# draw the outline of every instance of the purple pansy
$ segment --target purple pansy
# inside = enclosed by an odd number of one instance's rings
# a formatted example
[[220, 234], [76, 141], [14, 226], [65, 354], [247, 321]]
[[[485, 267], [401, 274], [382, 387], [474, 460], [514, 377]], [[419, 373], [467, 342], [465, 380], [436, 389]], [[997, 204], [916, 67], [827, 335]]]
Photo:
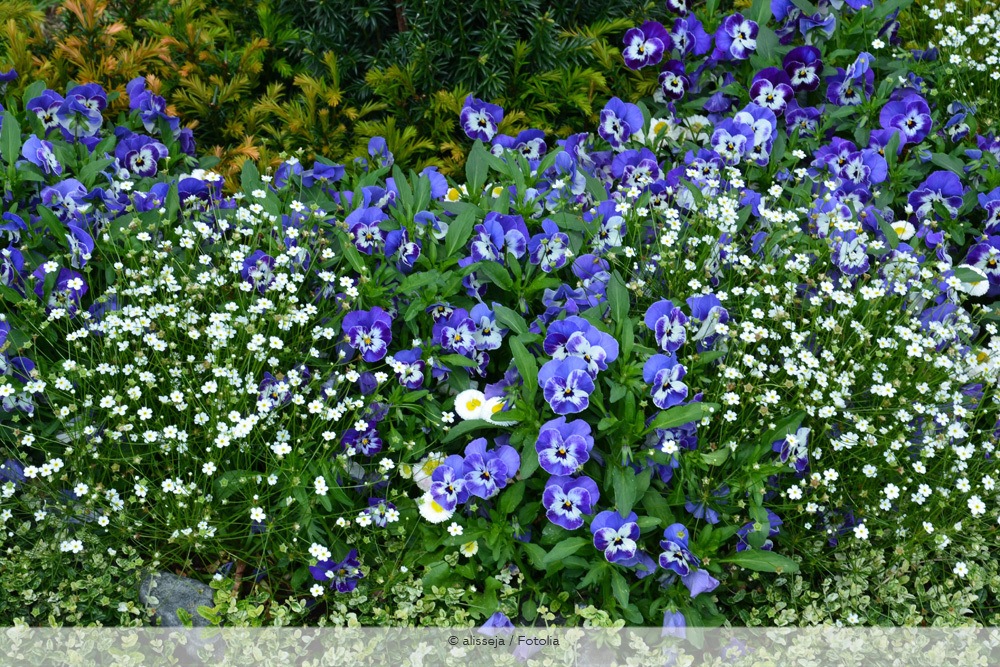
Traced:
[[691, 55], [703, 55], [712, 50], [712, 36], [706, 32], [702, 23], [697, 17], [692, 14], [674, 20], [671, 36], [675, 49], [684, 57]]
[[594, 547], [603, 552], [609, 563], [622, 563], [635, 557], [638, 549], [637, 542], [640, 535], [640, 531], [637, 521], [637, 515], [633, 512], [624, 517], [614, 511], [603, 511], [596, 515], [591, 523], [590, 529], [594, 537]]
[[785, 56], [782, 63], [784, 71], [789, 78], [790, 84], [795, 92], [816, 90], [819, 86], [823, 65], [821, 58], [821, 53], [817, 47], [807, 45], [794, 48]]
[[115, 149], [115, 154], [118, 168], [127, 170], [133, 176], [141, 178], [156, 176], [158, 161], [168, 157], [168, 151], [165, 145], [149, 137], [142, 135], [132, 134], [119, 142]]
[[617, 97], [613, 97], [605, 106], [600, 115], [600, 121], [597, 133], [615, 148], [620, 148], [635, 134], [641, 131], [643, 124], [643, 118], [642, 113], [638, 106], [624, 102]]
[[716, 60], [745, 60], [756, 50], [756, 40], [759, 30], [758, 24], [745, 18], [742, 14], [736, 13], [725, 18], [715, 32], [715, 49], [712, 54], [712, 58]]
[[651, 305], [647, 310], [644, 317], [644, 321], [647, 327], [654, 332], [657, 343], [663, 351], [672, 354], [682, 346], [686, 339], [685, 325], [688, 321], [688, 317], [669, 300], [661, 300]]
[[275, 279], [274, 274], [275, 259], [261, 250], [257, 250], [244, 260], [241, 271], [241, 276], [243, 280], [249, 283], [263, 295]]
[[664, 54], [672, 49], [673, 45], [671, 37], [660, 23], [653, 21], [647, 21], [639, 27], [628, 30], [623, 39], [624, 47], [622, 53], [626, 66], [634, 70], [659, 63], [662, 59]]
[[63, 168], [55, 154], [53, 145], [49, 142], [44, 140], [40, 140], [36, 135], [32, 134], [25, 142], [22, 148], [21, 153], [23, 157], [33, 164], [39, 167], [47, 175], [54, 175], [58, 176], [62, 174]]
[[589, 424], [582, 420], [575, 420], [567, 423], [565, 417], [559, 417], [543, 424], [535, 445], [538, 456], [539, 464], [544, 470], [553, 475], [570, 475], [590, 459], [590, 452], [594, 446], [594, 442]]
[[[486, 450], [487, 442], [485, 438], [479, 438], [467, 444], [463, 464], [464, 479], [469, 494], [486, 500], [496, 495], [500, 489], [505, 487], [508, 480], [515, 477], [520, 466], [520, 458], [516, 450], [509, 445], [503, 444], [492, 450]], [[451, 457], [445, 461], [446, 465]]]
[[[562, 267], [567, 263], [570, 251], [568, 235], [560, 231], [558, 225], [547, 217], [542, 223], [543, 232], [532, 236], [528, 243], [529, 261], [533, 264], [539, 266], [543, 272], [549, 273]], [[561, 152], [560, 156], [566, 154]]]
[[370, 363], [383, 359], [386, 355], [388, 346], [392, 339], [391, 327], [392, 321], [391, 317], [380, 307], [374, 307], [367, 311], [353, 311], [345, 315], [342, 326], [346, 340], [353, 348], [361, 352], [363, 360]]
[[784, 71], [775, 67], [770, 67], [759, 71], [755, 76], [751, 85], [750, 92], [751, 101], [770, 110], [779, 116], [783, 113], [787, 105], [793, 98], [794, 93], [790, 79]]
[[359, 251], [369, 255], [380, 249], [385, 240], [384, 234], [378, 225], [389, 218], [381, 209], [374, 207], [365, 207], [354, 210], [346, 217], [345, 222], [353, 238], [355, 245]]
[[433, 327], [433, 335], [434, 341], [446, 350], [467, 356], [471, 354], [476, 348], [476, 328], [475, 323], [470, 316], [469, 312], [463, 309], [454, 309], [448, 317], [437, 319]]
[[835, 74], [828, 77], [827, 100], [832, 104], [843, 106], [855, 106], [859, 105], [874, 92], [874, 72], [869, 70], [858, 80], [848, 77], [845, 69], [837, 67]]
[[693, 341], [697, 342], [699, 351], [711, 348], [718, 337], [716, 330], [717, 324], [726, 324], [729, 320], [728, 311], [722, 306], [718, 297], [713, 294], [707, 294], [688, 298], [686, 302], [691, 311], [691, 318], [696, 322], [700, 322], [698, 330], [693, 337]]
[[700, 563], [699, 559], [689, 550], [689, 532], [682, 524], [676, 523], [667, 527], [664, 531], [664, 539], [660, 541], [660, 545], [663, 550], [659, 557], [659, 565], [665, 569], [671, 570], [682, 577], [689, 575]]
[[908, 202], [917, 218], [927, 218], [934, 210], [934, 204], [938, 203], [944, 206], [952, 218], [956, 217], [963, 203], [964, 191], [961, 181], [957, 175], [950, 171], [940, 170], [931, 173], [908, 197]]
[[583, 412], [588, 407], [590, 394], [596, 388], [589, 372], [587, 363], [578, 357], [568, 357], [561, 360], [552, 360], [543, 365], [538, 373], [538, 383], [542, 387], [544, 396], [552, 410], [559, 415]]
[[431, 477], [432, 481], [429, 492], [434, 500], [446, 510], [451, 511], [467, 500], [469, 495], [464, 477], [461, 469], [457, 471], [450, 465], [444, 463], [435, 468]]
[[54, 91], [50, 90], [45, 90], [38, 96], [29, 101], [26, 106], [26, 110], [35, 113], [45, 130], [46, 136], [50, 130], [59, 126], [59, 121], [57, 115], [59, 109], [65, 101], [63, 97]]
[[901, 137], [901, 142], [905, 144], [918, 143], [928, 136], [932, 128], [932, 122], [929, 105], [923, 97], [911, 90], [896, 91], [902, 95], [893, 94], [893, 98], [885, 104], [880, 112], [879, 119], [882, 128], [887, 130], [892, 129], [899, 130]]
[[554, 476], [549, 479], [543, 492], [542, 503], [546, 510], [546, 516], [553, 523], [567, 530], [575, 530], [584, 524], [583, 516], [591, 514], [593, 506], [598, 502], [600, 496], [597, 484], [590, 478], [586, 476], [575, 478], [564, 476]]
[[665, 99], [676, 101], [682, 99], [691, 85], [690, 80], [686, 75], [684, 63], [678, 60], [669, 60], [663, 67], [658, 78], [660, 89]]
[[680, 381], [686, 374], [686, 368], [678, 362], [674, 356], [655, 354], [645, 364], [643, 370], [643, 380], [651, 386], [653, 403], [662, 410], [681, 404], [688, 395], [688, 387]]
[[360, 563], [357, 558], [357, 549], [352, 549], [343, 561], [337, 562], [329, 560], [320, 562], [316, 565], [309, 568], [315, 580], [322, 582], [329, 582], [330, 588], [334, 589], [341, 593], [350, 593], [356, 589], [358, 580], [365, 576], [360, 569]]
[[466, 99], [460, 115], [460, 122], [463, 129], [471, 139], [490, 142], [497, 133], [504, 116], [504, 112], [502, 108], [496, 105], [490, 104], [469, 95]]

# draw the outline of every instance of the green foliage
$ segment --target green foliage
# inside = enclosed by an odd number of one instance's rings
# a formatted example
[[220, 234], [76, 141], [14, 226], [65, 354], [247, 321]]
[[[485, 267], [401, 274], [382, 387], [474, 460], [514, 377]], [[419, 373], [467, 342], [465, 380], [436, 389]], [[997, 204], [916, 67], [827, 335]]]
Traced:
[[249, 12], [245, 3], [228, 0], [67, 0], [53, 5], [45, 16], [24, 0], [4, 0], [0, 2], [0, 57], [21, 73], [21, 82], [43, 79], [53, 88], [64, 88], [71, 82], [95, 82], [122, 95], [107, 108], [110, 117], [127, 108], [126, 82], [145, 75], [149, 88], [166, 99], [170, 109], [202, 137], [201, 151], [220, 159], [218, 170], [228, 177], [238, 174], [244, 160], [253, 159], [275, 167], [285, 152], [309, 159], [316, 155], [343, 162], [365, 156], [368, 138], [383, 135], [400, 164], [416, 168], [436, 164], [444, 174], [459, 174], [465, 159], [465, 141], [457, 122], [462, 103], [469, 94], [501, 104], [508, 114], [500, 131], [512, 133], [531, 127], [560, 136], [590, 128], [611, 92], [631, 101], [651, 92], [650, 84], [623, 66], [619, 48], [622, 34], [638, 21], [664, 13], [661, 4], [634, 0], [613, 6], [593, 1], [547, 5], [537, 0], [524, 2], [408, 3], [373, 0], [349, 3], [324, 1], [260, 2]]

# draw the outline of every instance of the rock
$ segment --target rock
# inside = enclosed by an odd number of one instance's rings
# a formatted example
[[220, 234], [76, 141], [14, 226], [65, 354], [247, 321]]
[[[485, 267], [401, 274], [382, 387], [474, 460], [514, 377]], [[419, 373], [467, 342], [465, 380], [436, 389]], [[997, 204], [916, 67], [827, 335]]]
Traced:
[[214, 607], [213, 590], [207, 585], [196, 580], [180, 576], [167, 572], [158, 572], [147, 575], [140, 584], [139, 599], [145, 606], [153, 608], [163, 627], [179, 627], [183, 625], [177, 612], [179, 608], [185, 609], [189, 614], [194, 627], [205, 627], [209, 625], [209, 621], [197, 613], [198, 606]]

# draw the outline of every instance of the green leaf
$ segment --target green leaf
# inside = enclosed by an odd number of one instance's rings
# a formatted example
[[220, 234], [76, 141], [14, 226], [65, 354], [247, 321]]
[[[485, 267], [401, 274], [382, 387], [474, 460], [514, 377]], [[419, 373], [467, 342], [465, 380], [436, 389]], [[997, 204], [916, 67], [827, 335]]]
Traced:
[[530, 354], [524, 344], [518, 338], [510, 337], [509, 344], [516, 365], [519, 373], [524, 383], [524, 397], [529, 405], [533, 405], [538, 387], [538, 369], [537, 362], [534, 355]]
[[507, 268], [496, 262], [487, 260], [475, 264], [473, 268], [477, 272], [484, 274], [496, 285], [505, 291], [511, 291], [514, 286], [513, 280]]
[[628, 318], [630, 306], [630, 296], [629, 291], [617, 269], [612, 275], [607, 288], [608, 299], [610, 303], [612, 320], [618, 332], [624, 325], [624, 321]]
[[524, 496], [526, 483], [522, 480], [517, 482], [502, 492], [499, 504], [499, 510], [504, 515], [508, 515], [518, 508]]
[[701, 454], [703, 461], [709, 465], [715, 466], [720, 465], [728, 458], [731, 450], [727, 445], [713, 452], [707, 452]]
[[481, 194], [489, 172], [489, 162], [488, 153], [482, 142], [477, 140], [469, 153], [466, 164], [466, 177], [469, 195], [477, 202]]
[[258, 189], [262, 189], [262, 183], [258, 169], [252, 160], [246, 160], [243, 165], [241, 173], [241, 186], [244, 192], [247, 196], [251, 196], [252, 191]]
[[490, 427], [493, 426], [484, 420], [475, 419], [471, 420], [466, 420], [455, 426], [451, 427], [441, 442], [446, 443], [456, 439], [470, 432], [480, 428]]
[[975, 271], [969, 268], [959, 266], [953, 269], [955, 277], [964, 282], [969, 283], [977, 283], [984, 280], [983, 274], [977, 271]]
[[468, 368], [472, 368], [478, 366], [477, 362], [462, 355], [456, 354], [449, 354], [438, 357], [439, 361], [445, 364]]
[[590, 544], [591, 540], [580, 537], [571, 537], [562, 541], [546, 554], [543, 560], [544, 565], [550, 565], [563, 559], [575, 553], [585, 546]]
[[621, 516], [627, 515], [635, 504], [635, 500], [639, 495], [635, 471], [630, 468], [624, 468], [620, 466], [615, 466], [611, 468], [611, 485], [614, 490], [615, 496], [615, 508]]
[[647, 434], [659, 429], [671, 428], [702, 419], [710, 414], [709, 409], [716, 409], [719, 405], [712, 403], [703, 403], [699, 402], [671, 408], [661, 412], [655, 417], [643, 433]]
[[15, 161], [19, 158], [22, 144], [21, 139], [21, 128], [12, 110], [8, 109], [3, 113], [3, 125], [0, 131], [0, 152], [2, 152], [4, 161], [9, 165], [13, 165]]
[[613, 594], [617, 602], [624, 608], [628, 607], [630, 594], [630, 588], [629, 584], [622, 574], [616, 569], [611, 569], [611, 582]]
[[719, 559], [720, 562], [732, 563], [749, 570], [764, 572], [772, 572], [793, 573], [798, 572], [799, 566], [796, 561], [771, 551], [759, 550], [749, 550], [747, 551], [739, 552], [728, 558]]
[[471, 235], [477, 219], [477, 213], [472, 209], [467, 209], [461, 213], [450, 223], [445, 239], [445, 249], [446, 257], [451, 257], [459, 248], [463, 247]]
[[942, 153], [933, 153], [931, 157], [932, 163], [943, 168], [951, 171], [960, 176], [964, 176], [964, 163], [956, 157]]
[[505, 326], [516, 334], [525, 334], [528, 330], [528, 325], [522, 316], [515, 311], [507, 307], [500, 304], [494, 304], [493, 309], [497, 322]]
[[105, 168], [116, 160], [109, 158], [90, 161], [77, 174], [79, 180], [88, 188], [92, 186], [98, 174]]

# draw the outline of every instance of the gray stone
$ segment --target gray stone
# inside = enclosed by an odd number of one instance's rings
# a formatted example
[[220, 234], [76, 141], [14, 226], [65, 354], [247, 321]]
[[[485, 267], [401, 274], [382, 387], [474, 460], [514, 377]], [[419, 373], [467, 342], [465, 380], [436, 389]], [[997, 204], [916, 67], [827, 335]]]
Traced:
[[183, 625], [176, 610], [183, 608], [188, 612], [194, 627], [205, 627], [209, 625], [209, 621], [196, 612], [199, 606], [213, 607], [214, 592], [208, 585], [192, 579], [165, 572], [156, 572], [146, 576], [140, 584], [139, 597], [141, 602], [148, 607], [153, 608], [163, 627], [179, 627]]

